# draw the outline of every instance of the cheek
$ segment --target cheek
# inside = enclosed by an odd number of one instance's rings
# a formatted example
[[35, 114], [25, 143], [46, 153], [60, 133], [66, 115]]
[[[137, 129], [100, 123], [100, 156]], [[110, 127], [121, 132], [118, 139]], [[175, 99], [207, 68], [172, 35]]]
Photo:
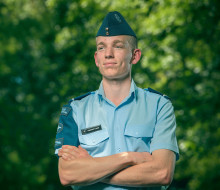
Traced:
[[124, 59], [127, 64], [130, 64], [132, 60], [132, 56], [130, 54], [128, 55], [124, 58]]

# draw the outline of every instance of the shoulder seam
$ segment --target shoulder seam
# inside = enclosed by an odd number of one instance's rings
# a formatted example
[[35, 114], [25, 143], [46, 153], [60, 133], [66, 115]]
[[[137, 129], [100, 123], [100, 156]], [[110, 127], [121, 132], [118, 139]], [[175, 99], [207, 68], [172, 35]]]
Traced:
[[154, 93], [160, 95], [169, 100], [170, 100], [172, 99], [168, 96], [157, 91], [153, 89], [148, 87], [149, 88], [143, 89], [152, 93]]
[[84, 94], [72, 99], [72, 101], [76, 100], [80, 100], [94, 93], [95, 92], [89, 92], [85, 94]]

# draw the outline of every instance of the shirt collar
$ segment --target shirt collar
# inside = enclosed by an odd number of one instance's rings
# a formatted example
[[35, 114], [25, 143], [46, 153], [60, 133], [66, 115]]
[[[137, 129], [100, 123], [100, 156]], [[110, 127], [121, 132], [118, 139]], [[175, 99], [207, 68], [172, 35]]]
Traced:
[[103, 82], [101, 81], [99, 88], [97, 92], [99, 93], [97, 94], [103, 97], [105, 97], [103, 85]]
[[[131, 81], [131, 85], [129, 94], [128, 98], [131, 98], [132, 96], [136, 99], [134, 100], [137, 101], [137, 97], [138, 89], [133, 79]], [[99, 88], [97, 92], [99, 96], [99, 100], [107, 98], [105, 96], [103, 85], [103, 82], [101, 81]]]

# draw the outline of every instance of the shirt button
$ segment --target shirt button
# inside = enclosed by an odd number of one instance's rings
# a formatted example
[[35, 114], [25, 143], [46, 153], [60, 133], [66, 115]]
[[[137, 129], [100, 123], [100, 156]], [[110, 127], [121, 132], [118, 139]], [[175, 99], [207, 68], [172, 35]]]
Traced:
[[119, 153], [121, 150], [119, 147], [118, 149]]

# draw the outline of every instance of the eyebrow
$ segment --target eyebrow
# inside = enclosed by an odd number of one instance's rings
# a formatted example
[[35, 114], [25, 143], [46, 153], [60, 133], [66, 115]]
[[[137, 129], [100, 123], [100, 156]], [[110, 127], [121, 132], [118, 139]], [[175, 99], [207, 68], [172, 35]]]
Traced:
[[106, 43], [102, 42], [100, 42], [96, 45], [98, 46], [99, 45], [104, 45]]
[[[125, 44], [125, 42], [120, 40], [114, 40], [113, 42], [113, 46], [114, 45], [118, 43], [122, 43]], [[100, 42], [96, 45], [98, 46], [101, 45], [105, 45], [105, 43], [104, 42]]]

